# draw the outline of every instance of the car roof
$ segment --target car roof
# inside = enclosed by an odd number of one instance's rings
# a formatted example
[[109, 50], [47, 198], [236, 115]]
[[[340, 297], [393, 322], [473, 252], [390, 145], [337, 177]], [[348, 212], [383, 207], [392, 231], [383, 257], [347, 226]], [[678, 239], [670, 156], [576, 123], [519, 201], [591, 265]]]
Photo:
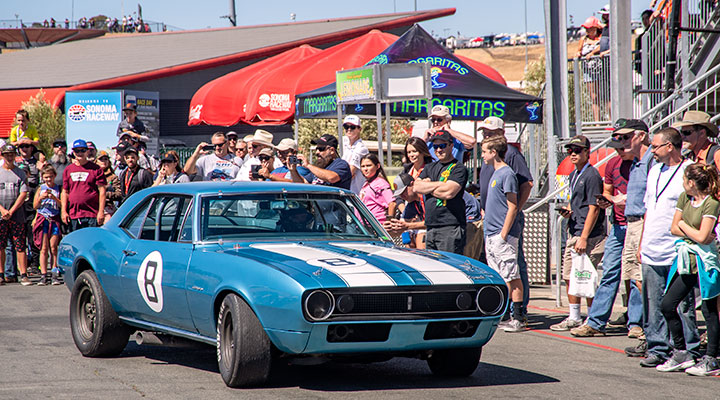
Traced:
[[348, 194], [352, 193], [350, 191], [330, 186], [305, 184], [282, 182], [243, 182], [237, 181], [211, 182], [196, 182], [176, 184], [162, 185], [146, 189], [143, 192], [146, 196], [155, 193], [171, 193], [196, 195], [211, 194], [216, 194], [220, 192], [224, 194], [236, 194], [256, 192], [260, 191], [265, 192], [278, 192], [285, 191], [291, 193], [303, 193], [314, 192], [335, 193], [342, 192]]

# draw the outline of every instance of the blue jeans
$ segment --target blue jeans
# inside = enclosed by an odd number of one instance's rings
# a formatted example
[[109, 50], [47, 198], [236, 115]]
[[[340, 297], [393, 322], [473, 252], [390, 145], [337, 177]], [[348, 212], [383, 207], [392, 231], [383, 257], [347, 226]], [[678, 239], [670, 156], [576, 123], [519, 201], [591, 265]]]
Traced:
[[17, 261], [14, 243], [10, 238], [6, 244], [5, 254], [6, 252], [6, 259], [4, 267], [4, 276], [8, 278], [19, 276], [19, 273], [17, 267]]
[[[662, 358], [669, 358], [671, 350], [669, 330], [661, 310], [661, 304], [666, 288], [667, 280], [671, 265], [653, 265], [642, 263], [642, 270], [643, 279], [642, 284], [643, 308], [645, 319], [644, 329], [647, 339], [648, 353], [656, 355]], [[683, 329], [687, 350], [695, 355], [699, 355], [700, 338], [697, 329], [695, 311], [695, 304], [694, 293], [690, 293], [684, 301], [679, 304], [678, 311], [683, 325]]]

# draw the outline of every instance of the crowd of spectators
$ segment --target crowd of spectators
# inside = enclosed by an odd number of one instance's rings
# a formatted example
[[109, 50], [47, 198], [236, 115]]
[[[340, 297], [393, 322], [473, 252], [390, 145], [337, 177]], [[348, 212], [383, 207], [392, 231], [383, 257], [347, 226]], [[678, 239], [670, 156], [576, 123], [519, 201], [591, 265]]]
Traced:
[[[140, 17], [134, 18], [130, 14], [119, 19], [101, 16], [90, 18], [82, 17], [75, 22], [75, 28], [80, 29], [98, 29], [105, 30], [112, 33], [144, 33], [152, 31], [150, 25]], [[71, 22], [67, 17], [62, 23], [52, 18], [43, 21], [40, 25], [45, 28], [60, 28], [71, 29]]]

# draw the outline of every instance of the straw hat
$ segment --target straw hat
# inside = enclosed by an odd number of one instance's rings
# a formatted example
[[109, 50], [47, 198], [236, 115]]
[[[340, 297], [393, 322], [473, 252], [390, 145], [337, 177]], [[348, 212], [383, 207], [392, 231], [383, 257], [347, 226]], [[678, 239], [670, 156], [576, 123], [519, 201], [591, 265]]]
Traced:
[[251, 141], [254, 143], [256, 143], [272, 147], [275, 147], [272, 143], [273, 139], [273, 134], [261, 129], [257, 129], [255, 132]]

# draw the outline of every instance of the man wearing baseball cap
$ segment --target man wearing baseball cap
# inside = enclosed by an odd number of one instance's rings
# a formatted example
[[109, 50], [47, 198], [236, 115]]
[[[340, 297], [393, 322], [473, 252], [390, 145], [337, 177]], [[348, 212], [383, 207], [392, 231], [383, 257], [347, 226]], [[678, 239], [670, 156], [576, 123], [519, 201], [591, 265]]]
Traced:
[[282, 166], [273, 170], [267, 178], [273, 181], [290, 182], [297, 182], [301, 183], [305, 181], [312, 182], [315, 178], [309, 170], [301, 165], [298, 165], [297, 151], [298, 147], [296, 142], [290, 138], [283, 138], [276, 147], [277, 156], [283, 164]]
[[137, 109], [135, 104], [131, 103], [127, 103], [123, 109], [124, 119], [119, 124], [117, 130], [117, 135], [119, 139], [124, 135], [129, 135], [136, 140], [140, 140], [147, 137], [142, 135], [145, 133], [146, 129], [142, 121], [137, 118]]
[[714, 123], [710, 122], [711, 118], [709, 114], [701, 111], [687, 111], [684, 115], [682, 119], [671, 126], [681, 132], [684, 149], [689, 149], [692, 153], [692, 158], [697, 162], [714, 166], [720, 169], [720, 145], [710, 142], [709, 137], [718, 137], [718, 128]]
[[[525, 217], [522, 210], [529, 197], [534, 181], [523, 154], [513, 145], [508, 145], [503, 161], [511, 168], [514, 173], [518, 183], [517, 206], [518, 212], [516, 217], [519, 221], [520, 229], [518, 248], [518, 266], [523, 288], [523, 300], [522, 321], [525, 322], [527, 318], [527, 307], [529, 300], [530, 288], [526, 261], [523, 249], [523, 235], [525, 224]], [[478, 177], [479, 197], [480, 207], [484, 215], [488, 192], [488, 186], [495, 171], [492, 165], [483, 163]], [[501, 118], [491, 116], [484, 119], [478, 126], [478, 130], [482, 132], [483, 139], [497, 136], [505, 137], [504, 122]], [[515, 307], [512, 303], [509, 312]]]
[[55, 180], [55, 184], [61, 187], [62, 185], [62, 178], [64, 170], [71, 161], [67, 153], [67, 143], [64, 139], [60, 138], [53, 141], [53, 154], [49, 160], [50, 164], [54, 167], [57, 173]]
[[450, 110], [447, 106], [441, 105], [435, 105], [429, 114], [429, 118], [431, 126], [425, 133], [424, 139], [427, 143], [433, 160], [439, 160], [432, 146], [432, 137], [442, 131], [448, 132], [451, 136], [453, 140], [452, 145], [452, 155], [456, 160], [463, 161], [464, 153], [466, 149], [471, 149], [476, 143], [475, 139], [468, 135], [450, 128], [450, 124], [452, 120]]
[[468, 177], [468, 172], [465, 166], [453, 157], [451, 146], [455, 139], [449, 132], [440, 130], [430, 138], [431, 144], [437, 155], [438, 160], [425, 166], [415, 182], [413, 188], [416, 193], [425, 195], [424, 203], [426, 212], [425, 224], [427, 228], [426, 245], [427, 249], [451, 252], [462, 255], [464, 250], [466, 238], [466, 222], [465, 201], [463, 200], [464, 190]]
[[364, 155], [370, 153], [361, 138], [361, 122], [359, 117], [355, 115], [347, 115], [343, 121], [343, 127], [345, 135], [343, 137], [343, 158], [350, 166], [352, 176], [351, 189], [354, 193], [359, 195], [361, 189], [366, 179], [360, 171], [360, 165], [361, 159]]
[[[603, 181], [598, 171], [589, 162], [591, 144], [587, 137], [579, 135], [572, 138], [565, 146], [569, 159], [576, 169], [569, 175], [569, 187], [571, 194], [570, 208], [566, 207], [559, 213], [565, 218], [569, 218], [568, 227], [568, 236], [562, 266], [563, 278], [569, 291], [569, 284], [572, 267], [572, 250], [581, 255], [586, 253], [589, 257], [595, 269], [602, 259], [604, 247], [605, 231], [605, 211], [596, 205], [596, 196], [602, 195]], [[569, 316], [559, 323], [549, 326], [552, 331], [566, 331], [581, 326], [583, 322], [580, 312], [581, 306], [581, 297], [571, 295], [568, 291]], [[592, 304], [592, 298], [587, 298], [588, 307]]]
[[[24, 286], [29, 286], [31, 282], [27, 275], [26, 230], [26, 215], [23, 204], [28, 194], [28, 189], [25, 171], [15, 166], [16, 148], [11, 144], [5, 144], [0, 149], [4, 163], [0, 169], [0, 213], [2, 217], [0, 221], [0, 242], [4, 245], [8, 243], [8, 239], [12, 239], [16, 252], [18, 269], [21, 275], [19, 281]], [[3, 249], [0, 253], [0, 266], [5, 266], [6, 253]], [[6, 281], [15, 278], [5, 275]]]
[[107, 183], [102, 168], [95, 163], [89, 161], [87, 157], [88, 145], [83, 139], [73, 141], [72, 150], [76, 160], [66, 167], [63, 173], [63, 182], [61, 196], [61, 216], [63, 223], [69, 224], [72, 231], [82, 228], [102, 225], [104, 221], [104, 213], [106, 198], [106, 187]]
[[314, 165], [309, 163], [303, 155], [298, 155], [298, 159], [302, 161], [302, 166], [306, 167], [316, 177], [311, 183], [338, 187], [349, 190], [352, 178], [349, 164], [338, 156], [338, 141], [335, 136], [328, 134], [324, 134], [318, 138], [311, 140], [311, 144], [316, 146], [315, 150], [316, 160]]
[[124, 202], [129, 197], [133, 194], [145, 188], [152, 186], [153, 182], [152, 173], [146, 169], [141, 167], [138, 162], [139, 156], [138, 150], [131, 146], [124, 151], [123, 155], [127, 168], [120, 174], [119, 179], [123, 197], [120, 203]]

